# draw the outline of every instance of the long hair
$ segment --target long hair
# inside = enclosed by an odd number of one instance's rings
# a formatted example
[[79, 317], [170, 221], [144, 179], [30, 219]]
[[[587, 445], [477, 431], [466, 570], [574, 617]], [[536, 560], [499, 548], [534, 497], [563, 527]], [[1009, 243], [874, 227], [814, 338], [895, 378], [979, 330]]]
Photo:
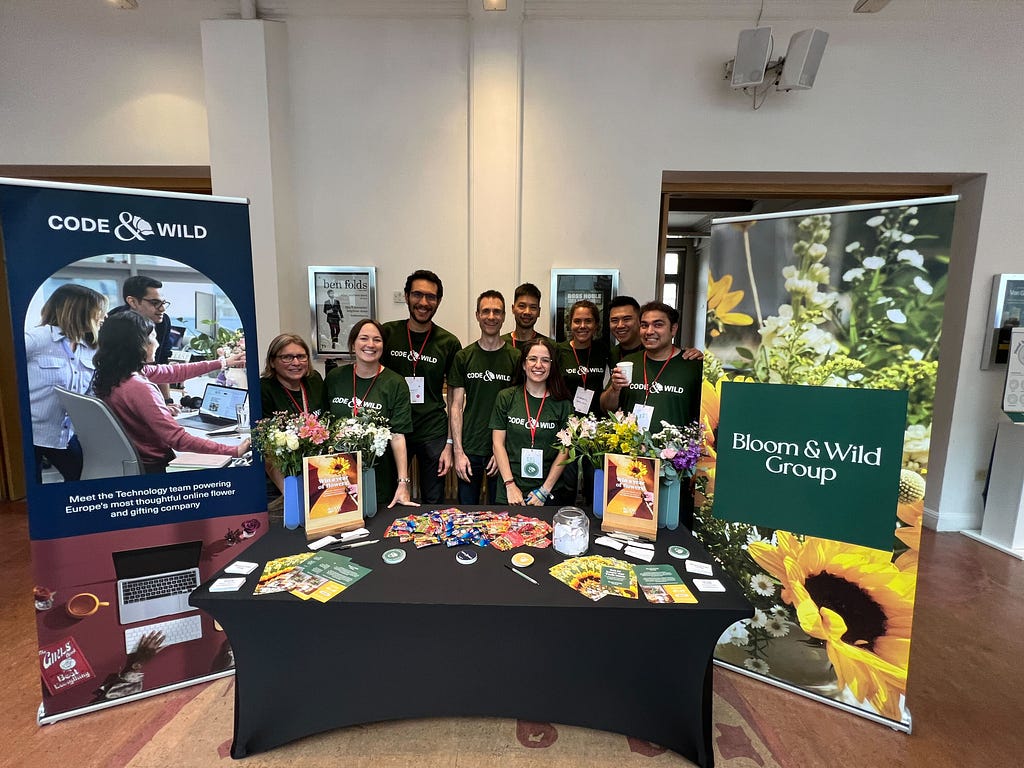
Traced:
[[301, 346], [307, 356], [307, 367], [306, 376], [310, 375], [314, 369], [310, 349], [304, 338], [297, 334], [289, 333], [281, 333], [271, 341], [266, 355], [265, 366], [261, 374], [261, 378], [273, 378], [276, 374], [271, 363], [286, 346], [293, 344]]
[[148, 341], [155, 327], [152, 321], [133, 311], [125, 311], [109, 316], [101, 327], [98, 338], [98, 349], [94, 357], [96, 371], [92, 384], [95, 394], [102, 398], [108, 396], [113, 389], [143, 367], [146, 361]]
[[547, 382], [547, 387], [551, 397], [556, 400], [567, 400], [570, 396], [568, 388], [562, 375], [558, 361], [558, 356], [554, 344], [550, 339], [537, 337], [523, 344], [520, 363], [513, 381], [514, 386], [525, 385], [526, 381], [525, 367], [527, 358], [535, 347], [540, 346], [547, 352], [551, 360]]
[[349, 334], [348, 339], [349, 350], [353, 351], [355, 343], [363, 327], [368, 324], [372, 325], [378, 330], [383, 340], [384, 336], [382, 324], [376, 320], [371, 318], [364, 318], [355, 324], [352, 328]]
[[58, 327], [69, 341], [75, 344], [81, 343], [95, 349], [97, 336], [107, 305], [107, 298], [91, 288], [71, 283], [67, 283], [57, 288], [42, 306], [40, 325], [49, 325]]

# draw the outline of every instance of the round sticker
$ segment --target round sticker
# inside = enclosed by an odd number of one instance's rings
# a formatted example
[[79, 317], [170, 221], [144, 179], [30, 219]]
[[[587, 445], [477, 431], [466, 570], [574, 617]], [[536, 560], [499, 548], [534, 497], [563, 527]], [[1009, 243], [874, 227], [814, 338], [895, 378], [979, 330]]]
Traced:
[[467, 550], [460, 550], [456, 555], [457, 562], [461, 564], [474, 564], [477, 560], [477, 553]]
[[523, 477], [537, 477], [540, 473], [540, 469], [537, 464], [530, 462], [523, 466]]
[[406, 557], [406, 553], [403, 549], [397, 548], [386, 550], [382, 555], [382, 560], [387, 564], [397, 564], [403, 561]]
[[688, 558], [690, 554], [689, 550], [681, 546], [672, 545], [668, 549], [668, 554], [674, 558], [680, 559], [684, 559]]
[[527, 567], [533, 564], [534, 560], [533, 556], [524, 552], [515, 554], [511, 559], [512, 564], [519, 567]]

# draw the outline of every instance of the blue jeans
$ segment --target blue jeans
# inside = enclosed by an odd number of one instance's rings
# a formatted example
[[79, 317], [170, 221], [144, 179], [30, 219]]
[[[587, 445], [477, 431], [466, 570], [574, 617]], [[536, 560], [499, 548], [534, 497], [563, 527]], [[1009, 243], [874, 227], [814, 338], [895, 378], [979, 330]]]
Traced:
[[[490, 455], [477, 455], [467, 454], [472, 474], [469, 483], [458, 478], [458, 500], [460, 505], [476, 505], [480, 504], [482, 485], [486, 472], [486, 467], [491, 458]], [[499, 476], [488, 477], [487, 503], [492, 506], [496, 504], [497, 484], [500, 480]]]

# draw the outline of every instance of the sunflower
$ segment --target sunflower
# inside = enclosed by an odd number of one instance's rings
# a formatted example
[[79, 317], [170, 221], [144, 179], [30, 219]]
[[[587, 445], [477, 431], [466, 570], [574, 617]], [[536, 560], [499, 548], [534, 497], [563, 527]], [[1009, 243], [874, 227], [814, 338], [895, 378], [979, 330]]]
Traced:
[[823, 641], [840, 685], [847, 686], [858, 700], [867, 700], [884, 716], [894, 720], [901, 720], [900, 698], [906, 687], [916, 574], [900, 572], [882, 551], [811, 537], [802, 542], [789, 532], [777, 531], [777, 546], [764, 542], [753, 542], [748, 548], [751, 558], [782, 583], [782, 599], [794, 607], [801, 627], [807, 634]]
[[897, 516], [905, 525], [896, 529], [896, 537], [902, 542], [907, 545], [908, 549], [897, 557], [893, 563], [903, 572], [916, 572], [918, 566], [924, 503], [922, 499], [910, 504], [899, 503], [897, 507]]
[[643, 479], [648, 473], [647, 465], [643, 462], [638, 460], [633, 460], [627, 465], [626, 470], [627, 474], [638, 480]]
[[743, 326], [753, 325], [753, 318], [746, 314], [732, 311], [742, 300], [745, 292], [741, 290], [731, 291], [732, 275], [724, 275], [720, 280], [716, 281], [709, 269], [708, 278], [707, 322], [712, 337], [717, 337], [724, 331], [726, 325]]
[[329, 459], [322, 471], [322, 475], [336, 477], [348, 475], [351, 465], [347, 459], [341, 456], [336, 456]]

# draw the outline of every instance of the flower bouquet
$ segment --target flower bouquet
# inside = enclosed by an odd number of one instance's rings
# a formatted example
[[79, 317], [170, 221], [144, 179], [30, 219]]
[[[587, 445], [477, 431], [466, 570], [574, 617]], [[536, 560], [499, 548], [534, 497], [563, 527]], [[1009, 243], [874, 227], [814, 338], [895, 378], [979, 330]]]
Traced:
[[333, 450], [339, 452], [362, 452], [362, 466], [364, 471], [373, 467], [388, 448], [392, 435], [387, 418], [369, 409], [361, 409], [357, 415], [335, 421], [331, 427]]
[[650, 436], [650, 442], [656, 452], [654, 456], [661, 459], [661, 475], [669, 485], [680, 478], [689, 478], [695, 474], [697, 463], [704, 454], [703, 430], [698, 420], [682, 428], [661, 421], [662, 431]]
[[258, 421], [252, 429], [252, 447], [264, 456], [267, 461], [285, 477], [297, 476], [302, 473], [304, 457], [322, 455], [336, 452], [331, 426], [332, 418], [329, 414], [320, 415], [316, 413], [295, 414], [281, 411]]

